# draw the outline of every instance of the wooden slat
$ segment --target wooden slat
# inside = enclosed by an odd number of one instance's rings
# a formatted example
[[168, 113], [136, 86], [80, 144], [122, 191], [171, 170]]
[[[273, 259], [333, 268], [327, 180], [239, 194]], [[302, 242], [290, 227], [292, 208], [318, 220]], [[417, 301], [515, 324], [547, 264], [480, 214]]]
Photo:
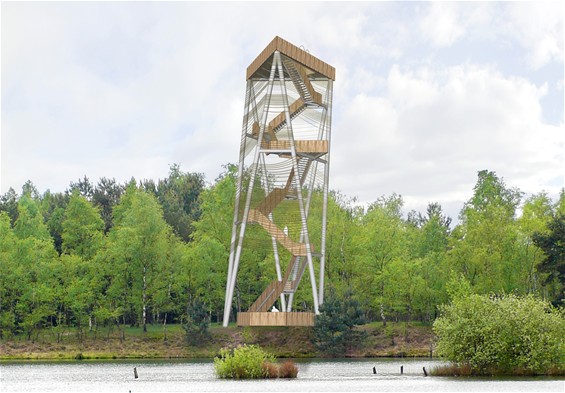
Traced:
[[[276, 133], [277, 129], [282, 125], [286, 123], [286, 115], [284, 111], [280, 113], [268, 123], [266, 131], [265, 129], [266, 134], [270, 135], [271, 141], [277, 141]], [[302, 98], [300, 98], [295, 101], [289, 106], [289, 110], [291, 118], [293, 117], [305, 108], [306, 105]], [[258, 122], [254, 122], [252, 126], [252, 137], [258, 138], [260, 127]]]
[[[286, 116], [285, 111], [283, 111], [270, 121], [268, 125], [271, 130], [275, 130], [279, 127], [284, 123], [286, 123]], [[291, 118], [293, 117], [300, 111], [305, 107], [305, 102], [300, 98], [295, 101], [289, 106], [289, 111]]]
[[287, 41], [277, 36], [267, 45], [267, 46], [248, 67], [246, 75], [247, 79], [250, 79], [253, 75], [271, 56], [276, 50], [298, 62], [330, 79], [335, 80], [335, 68]]
[[282, 245], [289, 251], [294, 255], [299, 256], [307, 256], [305, 243], [299, 243], [295, 242], [289, 237], [270, 220], [263, 214], [259, 211], [255, 209], [251, 209], [249, 212], [249, 221], [258, 223], [273, 237]]
[[251, 312], [259, 312], [268, 311], [284, 290], [288, 281], [292, 289], [296, 291], [297, 281], [289, 281], [291, 273], [298, 258], [293, 256], [281, 281], [275, 280], [271, 282], [258, 298], [250, 307], [248, 311]]
[[261, 203], [256, 209], [265, 215], [268, 216], [285, 197], [287, 192], [287, 190], [283, 188], [274, 188], [269, 194]]
[[259, 205], [256, 209], [267, 217], [286, 196], [292, 184], [294, 176], [294, 169], [292, 169], [287, 180], [287, 182], [284, 188], [274, 188], [269, 194]]
[[[328, 140], [295, 140], [295, 147], [297, 153], [328, 153]], [[290, 141], [286, 140], [276, 140], [278, 141], [264, 142], [261, 147], [266, 150], [290, 150]]]
[[259, 297], [249, 308], [249, 312], [261, 312], [268, 311], [283, 291], [284, 285], [284, 281], [273, 280], [262, 293]]
[[306, 312], [239, 312], [237, 315], [237, 325], [240, 326], [314, 326], [314, 313]]

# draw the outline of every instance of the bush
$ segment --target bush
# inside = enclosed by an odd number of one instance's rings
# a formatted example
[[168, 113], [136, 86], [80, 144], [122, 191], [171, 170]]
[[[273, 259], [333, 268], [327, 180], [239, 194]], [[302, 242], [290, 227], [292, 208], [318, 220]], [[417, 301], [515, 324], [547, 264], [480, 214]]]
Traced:
[[298, 373], [298, 368], [294, 362], [290, 361], [286, 361], [281, 364], [280, 365], [278, 371], [278, 376], [281, 378], [296, 378]]
[[278, 378], [279, 374], [279, 369], [275, 363], [268, 362], [264, 362], [262, 365], [263, 371], [266, 379], [267, 378]]
[[353, 298], [351, 291], [347, 291], [343, 296], [337, 296], [334, 291], [330, 291], [324, 303], [320, 308], [320, 314], [315, 316], [315, 323], [311, 340], [316, 349], [330, 356], [343, 356], [349, 350], [351, 350], [361, 345], [365, 339], [367, 335], [365, 331], [357, 330], [356, 326], [361, 325], [365, 323], [363, 312], [358, 301]]
[[221, 378], [244, 379], [271, 378], [297, 378], [298, 369], [294, 363], [290, 361], [286, 361], [280, 366], [275, 363], [275, 357], [262, 349], [258, 346], [254, 345], [243, 345], [231, 350], [223, 348], [220, 352], [220, 356], [214, 359], [214, 366], [217, 376]]
[[267, 371], [263, 366], [264, 362], [275, 363], [275, 357], [257, 346], [253, 345], [243, 345], [231, 350], [223, 348], [220, 352], [220, 357], [214, 358], [214, 365], [216, 373], [221, 378], [248, 379], [263, 378], [267, 377]]
[[186, 333], [186, 339], [189, 344], [198, 346], [203, 345], [207, 342], [210, 337], [208, 329], [209, 327], [209, 317], [204, 303], [197, 297], [187, 308], [186, 319], [182, 326]]
[[474, 373], [485, 374], [512, 374], [516, 372], [536, 374], [546, 374], [553, 368], [563, 368], [565, 364], [565, 320], [563, 312], [553, 307], [549, 303], [531, 296], [521, 297], [513, 295], [507, 295], [499, 297], [475, 295], [455, 298], [452, 303], [441, 308], [441, 315], [434, 323], [434, 331], [438, 337], [437, 350], [438, 354], [457, 364], [470, 366]]

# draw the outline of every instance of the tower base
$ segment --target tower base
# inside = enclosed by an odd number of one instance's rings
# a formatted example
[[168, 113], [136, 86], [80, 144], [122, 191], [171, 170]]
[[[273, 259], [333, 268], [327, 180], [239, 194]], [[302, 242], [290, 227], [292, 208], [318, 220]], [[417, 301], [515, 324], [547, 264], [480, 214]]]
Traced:
[[314, 326], [314, 313], [308, 312], [239, 312], [237, 315], [237, 325], [240, 326]]

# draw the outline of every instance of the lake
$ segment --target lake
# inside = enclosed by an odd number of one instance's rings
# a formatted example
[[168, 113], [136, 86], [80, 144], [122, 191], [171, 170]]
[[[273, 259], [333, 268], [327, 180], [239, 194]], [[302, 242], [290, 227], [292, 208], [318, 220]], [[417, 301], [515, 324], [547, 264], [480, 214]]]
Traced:
[[[5, 362], [0, 363], [0, 389], [1, 393], [32, 392], [55, 392], [60, 393], [97, 392], [137, 393], [145, 392], [428, 392], [565, 392], [565, 379], [547, 378], [469, 378], [425, 377], [422, 368], [428, 370], [443, 363], [428, 359], [341, 359], [335, 360], [311, 359], [296, 361], [299, 368], [298, 378], [290, 380], [266, 380], [244, 381], [222, 380], [215, 378], [212, 360], [156, 360], [41, 362], [37, 361]], [[134, 366], [140, 378], [134, 379]], [[378, 374], [373, 374], [374, 366]], [[400, 374], [401, 365], [404, 373]]]

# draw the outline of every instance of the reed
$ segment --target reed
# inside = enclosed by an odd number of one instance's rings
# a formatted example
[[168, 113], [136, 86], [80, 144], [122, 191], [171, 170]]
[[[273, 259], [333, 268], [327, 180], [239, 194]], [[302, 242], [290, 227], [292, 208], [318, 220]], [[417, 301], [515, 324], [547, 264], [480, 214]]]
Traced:
[[543, 373], [534, 370], [521, 367], [516, 367], [511, 369], [503, 368], [490, 367], [482, 369], [474, 368], [467, 364], [450, 364], [448, 365], [440, 366], [432, 368], [431, 375], [436, 376], [461, 376], [465, 377], [470, 376], [513, 376], [517, 377], [530, 376], [565, 376], [565, 368], [561, 367], [553, 367], [547, 370], [548, 371]]

